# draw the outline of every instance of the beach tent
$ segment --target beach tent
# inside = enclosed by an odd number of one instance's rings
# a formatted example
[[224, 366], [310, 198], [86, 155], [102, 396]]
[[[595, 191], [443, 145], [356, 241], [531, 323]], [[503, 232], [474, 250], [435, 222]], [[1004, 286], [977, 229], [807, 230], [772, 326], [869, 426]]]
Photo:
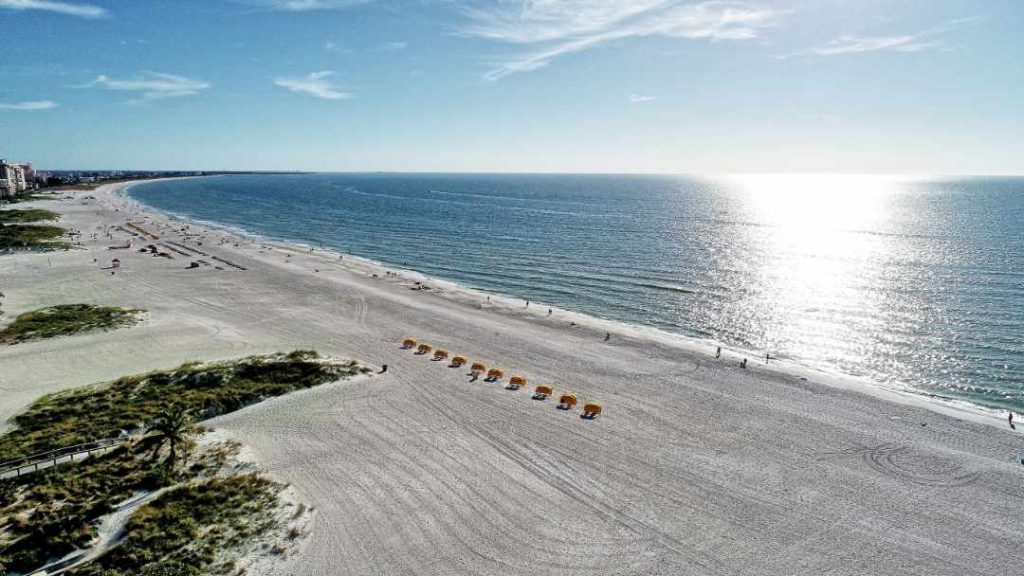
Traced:
[[570, 393], [566, 393], [561, 396], [559, 402], [559, 408], [563, 409], [568, 410], [574, 407], [578, 403], [577, 398], [575, 394]]
[[487, 376], [491, 379], [496, 380], [504, 377], [504, 373], [502, 369], [493, 368], [489, 370]]
[[410, 338], [408, 338], [403, 341], [403, 348], [408, 349], [414, 348], [417, 344], [417, 340]]
[[452, 362], [452, 367], [459, 367], [467, 362], [466, 357], [457, 355], [453, 357]]
[[538, 385], [535, 390], [534, 398], [539, 399], [545, 399], [548, 397], [553, 395], [554, 391], [553, 387], [550, 385]]
[[437, 350], [434, 354], [434, 359], [436, 360], [440, 360], [444, 359], [448, 357], [448, 352], [444, 350]]
[[419, 354], [425, 354], [429, 353], [432, 349], [432, 346], [424, 343], [425, 344], [420, 344], [417, 349]]
[[484, 364], [480, 363], [474, 363], [471, 367], [471, 372], [477, 373], [481, 373], [485, 371], [486, 371], [486, 366]]
[[584, 405], [583, 410], [583, 416], [587, 418], [594, 418], [602, 413], [602, 407], [599, 403], [593, 402], [589, 402]]
[[519, 375], [515, 375], [511, 377], [509, 382], [511, 386], [517, 386], [515, 387], [525, 386], [527, 382], [526, 377]]

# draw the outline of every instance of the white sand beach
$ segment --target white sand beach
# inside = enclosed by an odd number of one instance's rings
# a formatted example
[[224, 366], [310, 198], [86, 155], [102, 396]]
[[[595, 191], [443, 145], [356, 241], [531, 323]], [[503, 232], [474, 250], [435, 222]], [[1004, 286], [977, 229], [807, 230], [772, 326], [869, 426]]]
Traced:
[[[39, 205], [65, 215], [59, 225], [81, 231], [84, 248], [67, 252], [0, 255], [3, 322], [26, 310], [62, 303], [89, 303], [144, 308], [145, 320], [134, 328], [0, 347], [0, 426], [42, 394], [196, 360], [213, 360], [301, 348], [390, 368], [386, 373], [272, 399], [208, 423], [242, 441], [271, 476], [294, 486], [296, 497], [317, 510], [302, 549], [274, 569], [283, 574], [550, 575], [574, 574], [703, 575], [1002, 575], [1018, 573], [1024, 560], [1024, 440], [998, 419], [861, 389], [765, 368], [753, 359], [745, 371], [731, 352], [718, 361], [697, 346], [571, 313], [544, 310], [403, 272], [389, 277], [384, 267], [333, 253], [257, 240], [194, 224], [182, 234], [183, 223], [143, 209], [119, 195], [120, 184]], [[400, 348], [406, 336], [530, 379], [527, 388], [513, 391]], [[531, 397], [533, 386], [543, 382], [603, 405], [604, 413], [593, 421]], [[149, 243], [193, 253], [166, 259], [136, 252]], [[134, 239], [125, 228], [129, 220], [158, 235], [160, 240]], [[113, 257], [122, 260], [116, 274], [106, 269]], [[107, 249], [132, 238], [130, 250]], [[431, 289], [414, 290], [419, 279]]]

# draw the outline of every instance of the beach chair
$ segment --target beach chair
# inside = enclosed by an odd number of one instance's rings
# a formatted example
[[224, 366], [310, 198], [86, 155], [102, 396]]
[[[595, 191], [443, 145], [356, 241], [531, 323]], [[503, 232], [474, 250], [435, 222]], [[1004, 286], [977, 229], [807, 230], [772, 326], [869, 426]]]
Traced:
[[473, 373], [478, 374], [482, 373], [486, 371], [486, 366], [481, 363], [473, 363], [470, 370], [472, 374]]
[[487, 372], [487, 381], [495, 381], [499, 380], [504, 377], [504, 373], [502, 369], [493, 368]]
[[458, 355], [453, 357], [451, 363], [449, 367], [456, 368], [460, 367], [466, 363], [466, 358]]
[[417, 341], [414, 339], [408, 338], [403, 341], [402, 348], [405, 349], [411, 349], [417, 346]]
[[582, 417], [588, 419], [593, 419], [602, 413], [602, 407], [599, 403], [593, 402], [589, 402], [584, 405]]
[[432, 350], [432, 346], [424, 343], [419, 345], [417, 349], [417, 353], [421, 355], [427, 354]]
[[571, 393], [567, 393], [560, 396], [558, 408], [564, 410], [570, 410], [576, 405], [578, 401], [576, 395]]
[[523, 376], [515, 375], [510, 378], [509, 385], [509, 389], [518, 389], [518, 388], [526, 385], [527, 379]]
[[535, 394], [533, 396], [534, 399], [540, 400], [544, 400], [549, 397], [553, 395], [554, 391], [553, 387], [549, 385], [538, 385], [535, 390]]
[[436, 361], [438, 361], [446, 359], [449, 355], [447, 351], [443, 350], [438, 350], [436, 351], [435, 351], [433, 359]]

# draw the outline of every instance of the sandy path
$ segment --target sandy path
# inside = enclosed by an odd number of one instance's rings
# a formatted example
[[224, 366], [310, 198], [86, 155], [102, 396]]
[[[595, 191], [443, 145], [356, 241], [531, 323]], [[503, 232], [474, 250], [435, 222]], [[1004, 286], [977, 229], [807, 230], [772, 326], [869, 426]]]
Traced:
[[[0, 257], [0, 278], [7, 314], [58, 302], [90, 302], [147, 308], [147, 322], [134, 329], [0, 348], [0, 418], [10, 417], [41, 393], [199, 358], [212, 359], [301, 347], [390, 366], [388, 374], [280, 397], [213, 422], [246, 442], [275, 477], [293, 483], [300, 497], [318, 509], [308, 544], [284, 565], [288, 574], [1005, 574], [1024, 559], [1024, 469], [1015, 460], [1024, 447], [1016, 434], [916, 407], [757, 369], [741, 371], [730, 358], [719, 363], [669, 343], [616, 333], [611, 343], [602, 342], [605, 326], [559, 312], [552, 319], [504, 301], [455, 290], [415, 292], [410, 281], [371, 277], [378, 269], [326, 254], [261, 248], [259, 244], [215, 245], [224, 233], [207, 231], [202, 249], [250, 270], [183, 269], [187, 259], [168, 260], [121, 251], [124, 269], [112, 277], [91, 260], [112, 258], [106, 238], [85, 251], [56, 255], [21, 255]], [[466, 373], [398, 349], [399, 338], [413, 336], [480, 360], [604, 403], [607, 415], [589, 422], [499, 384], [470, 383]], [[100, 222], [124, 224], [126, 214], [122, 201], [97, 192], [98, 201], [57, 203], [68, 224], [88, 232]]]

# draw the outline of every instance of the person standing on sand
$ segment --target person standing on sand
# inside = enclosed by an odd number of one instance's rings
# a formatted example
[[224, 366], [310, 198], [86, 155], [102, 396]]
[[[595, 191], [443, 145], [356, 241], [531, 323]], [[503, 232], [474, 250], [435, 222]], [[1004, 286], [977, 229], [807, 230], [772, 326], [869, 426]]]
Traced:
[[1013, 422], [1013, 412], [1009, 412], [1008, 417], [1008, 422], [1011, 429], [1016, 430], [1015, 426]]
[[748, 359], [744, 358], [741, 363], [740, 366], [741, 368], [745, 369], [747, 365], [747, 360]]
[[717, 359], [719, 359], [721, 355], [721, 346], [717, 347], [715, 357]]
[[530, 304], [530, 301], [527, 300], [526, 303], [525, 308], [528, 308]]
[[550, 307], [548, 310], [548, 314], [546, 315], [551, 316], [552, 314], [552, 310]]
[[606, 332], [606, 337], [605, 335], [604, 341], [606, 341], [606, 342], [610, 340], [610, 333]]

